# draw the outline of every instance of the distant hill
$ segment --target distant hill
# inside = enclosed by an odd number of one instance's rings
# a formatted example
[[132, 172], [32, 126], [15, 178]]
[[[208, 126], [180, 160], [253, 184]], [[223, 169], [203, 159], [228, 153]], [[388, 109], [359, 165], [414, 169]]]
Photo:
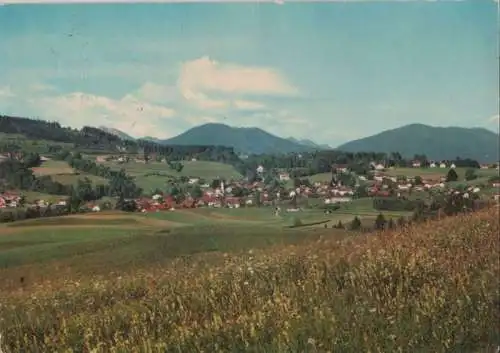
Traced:
[[317, 149], [325, 150], [332, 149], [332, 147], [326, 144], [318, 144], [311, 140], [307, 139], [297, 139], [293, 137], [289, 137], [288, 140], [302, 145], [311, 147]]
[[122, 131], [118, 129], [106, 127], [104, 126], [99, 126], [98, 128], [110, 134], [117, 136], [123, 140], [130, 140], [132, 141], [136, 139], [134, 138]]
[[498, 160], [499, 136], [493, 132], [483, 128], [439, 127], [435, 127], [422, 124], [412, 124], [386, 131], [364, 138], [352, 141], [338, 146], [338, 150], [350, 152], [372, 151], [377, 152], [399, 152], [405, 157], [411, 157], [416, 154], [425, 154], [428, 158], [437, 160], [446, 159], [453, 159], [458, 156], [462, 158], [471, 158], [483, 162], [492, 162]]
[[192, 128], [177, 136], [160, 142], [163, 144], [171, 145], [217, 145], [231, 147], [238, 153], [252, 154], [275, 153], [279, 154], [281, 153], [302, 152], [314, 150], [315, 148], [283, 138], [273, 135], [259, 128], [238, 128], [216, 123], [209, 123]]
[[158, 143], [161, 143], [161, 139], [155, 138], [156, 137], [147, 136], [145, 137], [140, 138], [143, 140], [150, 141]]

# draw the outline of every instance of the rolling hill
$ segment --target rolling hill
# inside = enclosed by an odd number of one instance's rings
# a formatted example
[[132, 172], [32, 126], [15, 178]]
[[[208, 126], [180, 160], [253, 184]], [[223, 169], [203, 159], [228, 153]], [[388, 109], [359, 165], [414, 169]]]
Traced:
[[325, 150], [329, 150], [333, 148], [332, 147], [326, 144], [318, 144], [313, 141], [309, 139], [297, 139], [293, 137], [289, 137], [288, 140], [293, 142], [296, 143], [311, 147], [317, 149]]
[[312, 151], [317, 148], [276, 136], [269, 133], [259, 128], [238, 128], [216, 123], [209, 123], [192, 128], [177, 136], [160, 142], [163, 144], [170, 145], [217, 145], [231, 147], [238, 153], [254, 154], [275, 153], [279, 154], [284, 153]]
[[122, 131], [118, 129], [106, 127], [104, 126], [100, 126], [97, 128], [108, 133], [116, 136], [123, 140], [135, 140], [135, 138], [134, 138]]
[[437, 160], [446, 159], [453, 159], [457, 157], [474, 159], [483, 162], [491, 162], [498, 161], [499, 140], [499, 136], [493, 132], [483, 128], [439, 127], [435, 127], [422, 124], [411, 124], [402, 127], [386, 131], [364, 138], [356, 140], [340, 145], [337, 149], [342, 151], [353, 152], [371, 151], [378, 152], [398, 152], [406, 157], [410, 157], [416, 154], [425, 154], [428, 158]]

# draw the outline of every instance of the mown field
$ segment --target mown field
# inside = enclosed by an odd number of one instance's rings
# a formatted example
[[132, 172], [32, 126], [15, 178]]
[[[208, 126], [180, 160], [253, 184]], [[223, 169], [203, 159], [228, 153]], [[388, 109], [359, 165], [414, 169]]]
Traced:
[[[301, 241], [311, 236], [317, 236], [316, 231], [307, 226], [300, 229], [289, 229], [287, 218], [275, 218], [269, 208], [265, 213], [263, 209], [245, 210], [221, 210], [197, 209], [145, 214], [131, 214], [117, 211], [28, 220], [0, 225], [0, 269], [4, 269], [3, 276], [11, 278], [11, 285], [17, 286], [18, 269], [34, 264], [38, 267], [45, 263], [48, 267], [55, 260], [74, 264], [73, 260], [78, 259], [77, 271], [103, 266], [107, 269], [111, 267], [119, 268], [134, 263], [149, 262], [183, 255], [213, 251], [236, 250], [282, 243]], [[43, 271], [36, 274], [43, 276]], [[32, 273], [33, 269], [27, 272]]]
[[42, 176], [49, 175], [53, 180], [61, 183], [65, 185], [75, 185], [79, 179], [89, 178], [94, 184], [106, 184], [109, 182], [104, 178], [97, 176], [91, 174], [83, 173], [76, 171], [72, 168], [66, 162], [62, 161], [53, 160], [49, 160], [43, 162], [40, 167], [33, 168], [33, 171], [36, 176]]
[[204, 161], [183, 161], [184, 168], [180, 173], [169, 167], [167, 163], [149, 162], [148, 164], [133, 162], [122, 164], [111, 162], [102, 163], [116, 170], [123, 168], [129, 175], [134, 176], [137, 185], [147, 191], [153, 190], [157, 188], [161, 189], [164, 188], [169, 179], [173, 177], [176, 178], [183, 176], [190, 177], [198, 177], [210, 182], [214, 179], [219, 177], [227, 180], [234, 179], [239, 179], [243, 176], [230, 165], [216, 162]]
[[[62, 225], [23, 224], [2, 228], [1, 254], [17, 249], [11, 260], [24, 253], [23, 261], [4, 266], [0, 273], [2, 350], [9, 352], [346, 352], [493, 352], [500, 343], [499, 252], [498, 234], [500, 230], [497, 207], [488, 210], [388, 232], [365, 235], [349, 235], [334, 229], [287, 230], [274, 226], [248, 226], [214, 222], [209, 226], [203, 222], [197, 227], [183, 225], [190, 214], [179, 214], [177, 220], [137, 215], [127, 217], [127, 224], [122, 224], [121, 214], [108, 214], [66, 217]], [[33, 259], [39, 251], [28, 250], [36, 245], [52, 254]], [[247, 214], [248, 218], [263, 218], [258, 214]]]

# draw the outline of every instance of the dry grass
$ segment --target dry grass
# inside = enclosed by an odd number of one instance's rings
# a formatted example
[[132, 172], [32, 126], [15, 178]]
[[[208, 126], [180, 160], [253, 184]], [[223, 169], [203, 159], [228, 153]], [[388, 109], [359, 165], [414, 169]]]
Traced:
[[498, 326], [499, 318], [499, 231], [498, 208], [476, 214], [446, 219], [438, 223], [429, 223], [412, 228], [338, 241], [327, 238], [301, 245], [266, 249], [240, 255], [209, 254], [187, 259], [176, 259], [168, 265], [137, 269], [131, 274], [111, 273], [107, 276], [84, 276], [77, 280], [64, 279], [64, 269], [54, 271], [54, 280], [25, 290], [2, 290], [0, 328], [4, 340], [2, 348], [9, 352], [330, 352], [486, 352], [500, 344]]

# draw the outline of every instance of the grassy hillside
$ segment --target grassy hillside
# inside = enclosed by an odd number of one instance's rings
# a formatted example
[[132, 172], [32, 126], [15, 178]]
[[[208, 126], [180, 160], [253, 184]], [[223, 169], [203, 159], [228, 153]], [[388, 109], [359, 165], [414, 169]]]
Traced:
[[151, 162], [147, 164], [134, 162], [130, 162], [125, 164], [118, 164], [111, 162], [102, 163], [114, 169], [119, 169], [124, 168], [128, 174], [134, 177], [137, 184], [146, 191], [158, 188], [164, 188], [166, 182], [172, 177], [178, 177], [182, 176], [203, 178], [210, 181], [218, 177], [228, 179], [239, 179], [242, 177], [240, 173], [236, 171], [234, 167], [228, 164], [205, 161], [183, 161], [184, 168], [180, 173], [169, 167], [166, 163]]
[[177, 136], [167, 140], [162, 141], [163, 144], [174, 145], [217, 145], [231, 147], [238, 153], [256, 154], [271, 153], [285, 153], [307, 151], [313, 150], [314, 148], [303, 144], [278, 137], [258, 128], [236, 128], [221, 124], [210, 123], [195, 127]]
[[[270, 227], [266, 234], [261, 228], [234, 233], [220, 231], [216, 238], [200, 228], [198, 233], [184, 233], [181, 238], [172, 233], [145, 233], [141, 236], [132, 234], [136, 226], [127, 225], [128, 235], [117, 242], [115, 230], [107, 236], [107, 248], [102, 243], [96, 249], [97, 232], [87, 232], [90, 240], [76, 247], [75, 240], [85, 237], [74, 232], [65, 242], [54, 245], [63, 235], [54, 233], [47, 240], [33, 232], [15, 236], [6, 234], [0, 244], [26, 242], [23, 252], [29, 252], [31, 246], [47, 247], [49, 254], [57, 249], [72, 252], [71, 257], [45, 264], [28, 256], [26, 265], [3, 270], [1, 284], [3, 349], [8, 352], [89, 351], [97, 352], [124, 351], [147, 352], [232, 352], [241, 351], [268, 352], [393, 352], [406, 350], [424, 352], [492, 352], [500, 342], [500, 336], [496, 323], [500, 318], [498, 303], [499, 293], [498, 233], [500, 229], [496, 208], [472, 215], [462, 216], [382, 234], [344, 238], [335, 236], [334, 230], [321, 230], [300, 242], [281, 241], [279, 245], [232, 255], [235, 248], [244, 249], [281, 233]], [[131, 252], [148, 255], [124, 268], [109, 265], [110, 253], [118, 265]], [[189, 247], [212, 252], [176, 259], [174, 254], [189, 254]], [[210, 238], [219, 239], [219, 243], [210, 243]], [[22, 285], [17, 279], [26, 276]]]
[[72, 168], [64, 161], [49, 160], [42, 163], [40, 167], [34, 168], [33, 169], [35, 176], [47, 175], [51, 176], [52, 180], [59, 182], [64, 185], [75, 185], [79, 179], [89, 178], [94, 184], [106, 184], [109, 182], [105, 178], [85, 173], [77, 172]]
[[491, 131], [480, 128], [438, 127], [434, 127], [421, 124], [411, 124], [392, 130], [388, 130], [372, 136], [349, 142], [338, 147], [339, 150], [350, 152], [375, 151], [378, 152], [399, 152], [404, 156], [410, 158], [416, 154], [425, 154], [428, 158], [437, 160], [444, 159], [454, 159], [458, 156], [462, 158], [471, 158], [479, 161], [492, 162], [498, 161], [499, 136]]

